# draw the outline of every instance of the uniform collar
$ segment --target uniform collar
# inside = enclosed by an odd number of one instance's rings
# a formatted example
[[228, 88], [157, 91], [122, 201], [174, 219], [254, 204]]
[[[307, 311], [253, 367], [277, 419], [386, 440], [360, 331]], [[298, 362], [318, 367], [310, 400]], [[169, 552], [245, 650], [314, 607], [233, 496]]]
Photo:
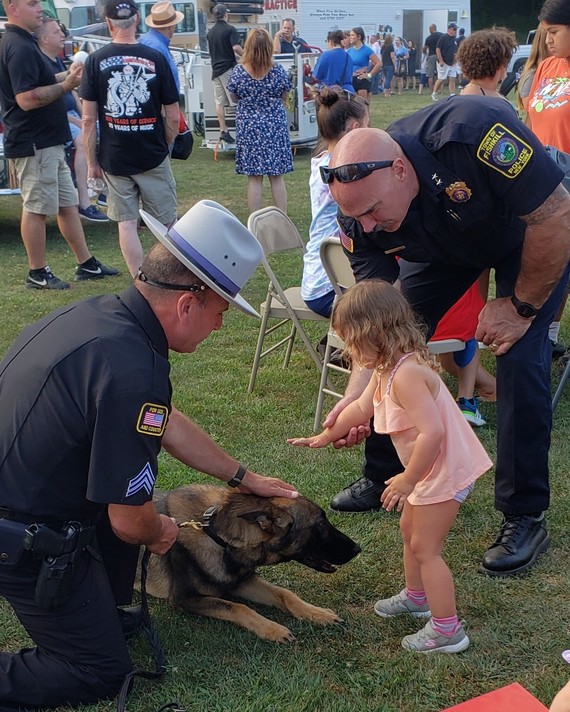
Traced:
[[441, 193], [451, 184], [459, 179], [434, 157], [432, 153], [415, 138], [406, 133], [395, 131], [390, 133], [391, 137], [399, 144], [413, 166], [420, 184], [420, 199], [426, 198], [432, 202], [437, 201]]
[[162, 356], [167, 359], [168, 357], [168, 343], [163, 329], [158, 319], [147, 301], [137, 288], [132, 285], [119, 295], [120, 300], [133, 315], [147, 334], [155, 350]]

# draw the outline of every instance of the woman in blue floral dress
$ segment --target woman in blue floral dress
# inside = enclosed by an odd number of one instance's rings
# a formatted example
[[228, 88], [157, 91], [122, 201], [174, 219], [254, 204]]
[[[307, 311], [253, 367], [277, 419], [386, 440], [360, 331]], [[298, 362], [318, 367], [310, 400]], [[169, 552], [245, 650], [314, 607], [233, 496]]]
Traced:
[[275, 206], [287, 213], [287, 193], [283, 175], [293, 171], [293, 161], [285, 105], [291, 85], [290, 78], [282, 66], [274, 64], [272, 54], [272, 41], [266, 30], [253, 28], [247, 36], [241, 62], [233, 70], [228, 83], [228, 90], [234, 96], [236, 103], [236, 173], [248, 176], [247, 198], [249, 211], [252, 212], [262, 207], [262, 196], [263, 176], [268, 176]]

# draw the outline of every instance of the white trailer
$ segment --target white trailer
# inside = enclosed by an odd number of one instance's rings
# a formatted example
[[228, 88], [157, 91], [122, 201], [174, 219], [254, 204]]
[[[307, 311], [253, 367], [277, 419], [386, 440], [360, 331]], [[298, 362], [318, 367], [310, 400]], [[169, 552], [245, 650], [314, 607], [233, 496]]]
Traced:
[[264, 13], [260, 17], [259, 22], [265, 24], [272, 34], [278, 29], [283, 18], [295, 19], [296, 31], [311, 46], [324, 47], [328, 31], [337, 29], [348, 30], [354, 27], [362, 27], [367, 37], [378, 32], [380, 26], [387, 27], [397, 36], [413, 40], [418, 47], [422, 48], [424, 39], [429, 33], [429, 26], [435, 22], [439, 31], [445, 32], [449, 22], [454, 22], [465, 29], [466, 35], [471, 33], [471, 0], [460, 0], [452, 3], [448, 0], [357, 0], [347, 4], [345, 0], [328, 0], [326, 4], [319, 0], [265, 0]]

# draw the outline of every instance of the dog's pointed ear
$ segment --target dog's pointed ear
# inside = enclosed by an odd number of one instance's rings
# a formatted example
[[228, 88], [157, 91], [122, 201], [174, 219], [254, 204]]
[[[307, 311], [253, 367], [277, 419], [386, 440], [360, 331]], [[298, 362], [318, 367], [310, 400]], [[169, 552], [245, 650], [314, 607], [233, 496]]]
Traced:
[[257, 523], [262, 530], [268, 530], [272, 528], [274, 523], [272, 518], [264, 511], [259, 511], [255, 512], [250, 512], [239, 515], [239, 517], [249, 522]]

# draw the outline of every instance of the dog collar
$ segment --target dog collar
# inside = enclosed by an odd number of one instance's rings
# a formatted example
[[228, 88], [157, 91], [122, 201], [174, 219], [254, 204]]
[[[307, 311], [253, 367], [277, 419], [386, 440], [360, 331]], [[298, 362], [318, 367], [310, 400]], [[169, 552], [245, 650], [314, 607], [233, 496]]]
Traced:
[[228, 546], [227, 542], [222, 539], [216, 531], [213, 522], [213, 518], [219, 509], [219, 505], [214, 505], [205, 510], [202, 516], [202, 530], [216, 543], [224, 548]]

